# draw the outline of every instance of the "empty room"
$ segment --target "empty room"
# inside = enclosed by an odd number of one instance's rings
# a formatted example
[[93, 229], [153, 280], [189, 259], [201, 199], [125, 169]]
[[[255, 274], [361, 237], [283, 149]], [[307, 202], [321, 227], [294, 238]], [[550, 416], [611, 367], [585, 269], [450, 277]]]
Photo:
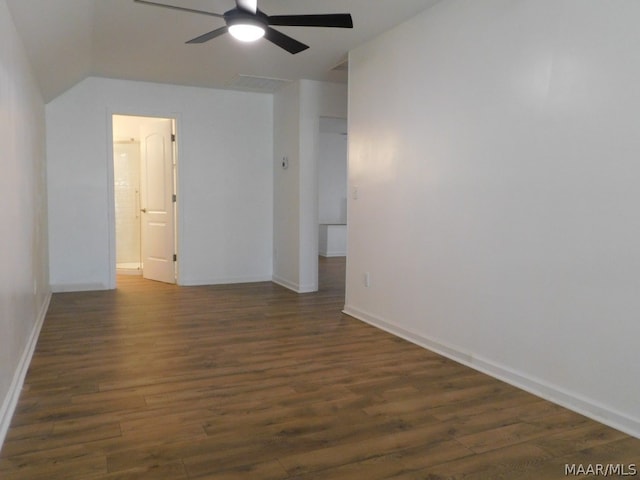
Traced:
[[640, 459], [640, 187], [640, 54], [640, 3], [634, 0], [366, 0], [313, 2], [309, 0], [0, 0], [0, 116], [3, 267], [0, 274], [0, 479], [396, 479], [476, 478], [539, 479], [637, 476]]

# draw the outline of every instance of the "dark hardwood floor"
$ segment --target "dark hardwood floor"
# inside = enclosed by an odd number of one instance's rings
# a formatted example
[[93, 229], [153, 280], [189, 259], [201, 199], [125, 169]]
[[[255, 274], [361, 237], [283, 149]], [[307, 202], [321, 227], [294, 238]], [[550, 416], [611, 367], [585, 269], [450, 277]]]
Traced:
[[0, 455], [1, 480], [247, 479], [400, 480], [452, 478], [479, 479], [565, 479], [565, 464], [640, 464], [640, 441], [451, 361], [341, 314], [344, 298], [344, 259], [321, 259], [321, 291], [300, 296], [271, 283], [183, 288], [130, 277], [119, 278], [117, 291], [54, 294], [11, 427]]

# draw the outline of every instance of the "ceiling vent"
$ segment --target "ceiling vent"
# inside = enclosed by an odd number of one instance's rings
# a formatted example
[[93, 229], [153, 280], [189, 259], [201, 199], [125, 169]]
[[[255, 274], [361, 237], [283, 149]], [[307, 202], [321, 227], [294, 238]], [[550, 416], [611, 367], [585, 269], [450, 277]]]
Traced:
[[349, 65], [348, 58], [345, 59], [341, 61], [332, 68], [331, 71], [340, 72], [348, 72]]
[[274, 78], [245, 75], [242, 74], [235, 77], [227, 86], [229, 89], [266, 93], [274, 93], [287, 84], [291, 83], [290, 80]]

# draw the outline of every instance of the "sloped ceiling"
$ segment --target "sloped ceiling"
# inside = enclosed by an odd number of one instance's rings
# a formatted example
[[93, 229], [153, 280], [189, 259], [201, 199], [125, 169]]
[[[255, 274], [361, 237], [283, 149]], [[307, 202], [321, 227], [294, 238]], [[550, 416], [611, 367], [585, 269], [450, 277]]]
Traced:
[[[264, 40], [251, 44], [242, 44], [226, 35], [201, 45], [186, 45], [185, 41], [223, 25], [223, 19], [137, 4], [130, 0], [6, 0], [31, 61], [46, 103], [89, 75], [216, 88], [236, 88], [238, 75], [294, 80], [301, 78], [342, 82], [346, 81], [347, 71], [333, 68], [344, 61], [350, 50], [430, 7], [440, 0], [277, 0], [259, 0], [259, 8], [269, 14], [351, 13], [354, 20], [354, 30], [321, 28], [277, 27], [283, 32], [309, 45], [310, 49], [293, 56]], [[234, 7], [234, 0], [157, 0], [169, 4], [221, 13]]]

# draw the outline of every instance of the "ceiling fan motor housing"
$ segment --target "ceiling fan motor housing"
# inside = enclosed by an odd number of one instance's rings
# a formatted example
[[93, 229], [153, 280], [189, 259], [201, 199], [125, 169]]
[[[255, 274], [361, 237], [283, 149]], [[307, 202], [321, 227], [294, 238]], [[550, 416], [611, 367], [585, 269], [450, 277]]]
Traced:
[[268, 16], [259, 10], [254, 14], [250, 12], [237, 8], [224, 12], [224, 17], [226, 24], [230, 27], [234, 25], [252, 25], [263, 28], [266, 31], [268, 24]]

